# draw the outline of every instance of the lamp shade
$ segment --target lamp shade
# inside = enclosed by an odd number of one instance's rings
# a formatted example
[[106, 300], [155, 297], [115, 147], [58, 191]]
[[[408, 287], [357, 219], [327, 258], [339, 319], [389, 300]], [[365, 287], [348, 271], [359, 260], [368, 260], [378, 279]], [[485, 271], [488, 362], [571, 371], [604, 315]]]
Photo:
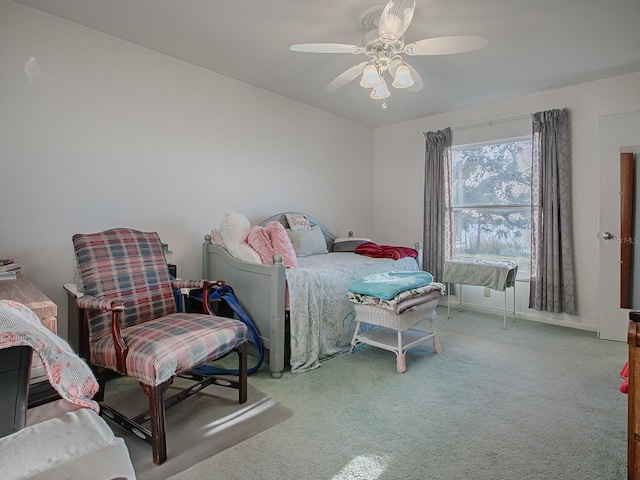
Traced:
[[373, 99], [384, 99], [390, 96], [390, 93], [384, 80], [382, 80], [382, 82], [378, 85], [373, 88], [370, 97]]
[[392, 86], [396, 88], [406, 88], [411, 86], [415, 83], [411, 76], [409, 68], [405, 65], [400, 65], [397, 69], [395, 73], [394, 82], [393, 80]]
[[381, 83], [381, 79], [378, 73], [376, 66], [372, 64], [370, 64], [365, 67], [360, 84], [363, 88], [373, 88]]

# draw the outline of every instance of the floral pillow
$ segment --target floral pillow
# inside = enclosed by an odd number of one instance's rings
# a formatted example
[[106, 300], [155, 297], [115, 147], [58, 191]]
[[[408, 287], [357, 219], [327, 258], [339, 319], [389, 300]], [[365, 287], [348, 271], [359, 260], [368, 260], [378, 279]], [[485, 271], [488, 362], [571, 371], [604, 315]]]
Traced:
[[311, 230], [312, 228], [311, 224], [305, 215], [299, 214], [285, 214], [287, 221], [290, 230], [294, 231], [303, 230]]

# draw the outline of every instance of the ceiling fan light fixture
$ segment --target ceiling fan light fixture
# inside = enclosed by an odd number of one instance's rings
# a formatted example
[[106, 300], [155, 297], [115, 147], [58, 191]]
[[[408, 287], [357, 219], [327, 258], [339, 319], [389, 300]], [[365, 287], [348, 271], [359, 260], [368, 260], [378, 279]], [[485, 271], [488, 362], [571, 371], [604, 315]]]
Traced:
[[291, 45], [290, 49], [297, 52], [322, 53], [365, 54], [367, 59], [345, 70], [325, 87], [325, 93], [334, 92], [360, 76], [360, 85], [371, 90], [370, 95], [372, 99], [382, 100], [382, 107], [387, 108], [384, 99], [391, 96], [384, 77], [388, 71], [392, 86], [399, 89], [403, 88], [416, 93], [425, 87], [420, 73], [413, 67], [404, 61], [404, 55], [411, 56], [446, 55], [468, 52], [485, 47], [488, 43], [487, 38], [474, 36], [452, 36], [428, 38], [405, 44], [404, 36], [414, 16], [416, 0], [387, 0], [387, 5], [369, 8], [360, 18], [361, 25], [368, 31], [363, 38], [362, 46], [338, 43], [309, 43]]
[[411, 75], [409, 68], [403, 64], [398, 67], [395, 73], [394, 82], [393, 80], [392, 86], [399, 89], [411, 87], [415, 83]]
[[378, 73], [376, 66], [372, 64], [370, 64], [365, 67], [360, 84], [363, 88], [373, 88], [379, 85], [382, 81]]
[[374, 87], [371, 92], [370, 96], [372, 99], [379, 100], [384, 99], [390, 96], [390, 93], [387, 86], [385, 81], [383, 79], [380, 84]]

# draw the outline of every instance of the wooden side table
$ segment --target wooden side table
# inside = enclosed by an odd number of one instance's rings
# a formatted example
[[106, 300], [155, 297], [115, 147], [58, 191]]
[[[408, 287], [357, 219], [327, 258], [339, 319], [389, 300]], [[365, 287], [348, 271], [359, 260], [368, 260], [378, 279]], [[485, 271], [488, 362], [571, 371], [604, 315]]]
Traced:
[[19, 302], [30, 308], [40, 319], [44, 326], [52, 332], [57, 334], [57, 305], [45, 295], [20, 272], [16, 272], [16, 280], [4, 280], [0, 281], [0, 298]]
[[[0, 280], [0, 299], [16, 301], [30, 308], [39, 318], [44, 326], [52, 332], [57, 334], [57, 305], [51, 300], [32, 283], [21, 272], [17, 272], [16, 280]], [[29, 408], [60, 397], [50, 385], [44, 367], [40, 358], [37, 354], [33, 352], [29, 386]]]

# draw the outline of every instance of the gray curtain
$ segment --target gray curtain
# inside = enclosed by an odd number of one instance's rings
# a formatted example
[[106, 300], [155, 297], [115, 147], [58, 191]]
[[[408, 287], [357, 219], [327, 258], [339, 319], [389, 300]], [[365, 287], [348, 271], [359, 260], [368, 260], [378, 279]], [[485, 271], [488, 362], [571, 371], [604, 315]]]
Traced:
[[425, 132], [426, 143], [425, 164], [423, 249], [423, 262], [422, 269], [431, 273], [436, 281], [442, 281], [445, 259], [451, 258], [451, 230], [452, 226], [451, 193], [450, 183], [452, 134], [450, 128], [433, 132]]
[[531, 200], [532, 219], [531, 269], [529, 307], [539, 311], [575, 314], [573, 257], [572, 248], [571, 179], [571, 150], [569, 116], [569, 112], [567, 108], [539, 112], [532, 115], [533, 135], [532, 194]]

